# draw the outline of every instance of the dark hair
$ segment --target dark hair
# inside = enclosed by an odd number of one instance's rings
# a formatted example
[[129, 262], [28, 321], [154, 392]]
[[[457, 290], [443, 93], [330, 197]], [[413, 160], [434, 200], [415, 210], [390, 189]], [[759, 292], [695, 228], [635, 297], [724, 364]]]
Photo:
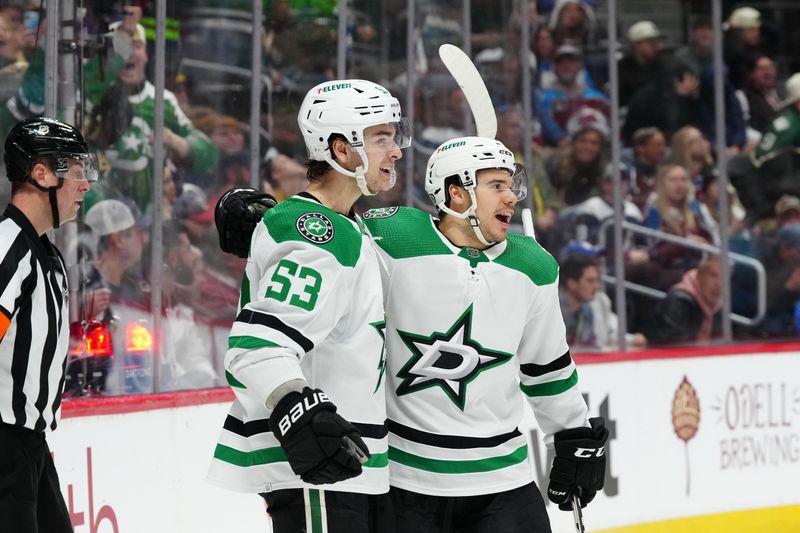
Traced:
[[632, 138], [633, 146], [639, 146], [645, 144], [651, 140], [656, 134], [662, 133], [660, 129], [656, 127], [643, 127], [634, 131]]
[[590, 267], [595, 267], [599, 268], [599, 262], [596, 257], [582, 253], [573, 253], [565, 257], [560, 264], [560, 281], [563, 286], [568, 280], [579, 280], [583, 275], [585, 270]]
[[[323, 161], [311, 160], [309, 159], [306, 164], [307, 172], [306, 176], [309, 182], [313, 182], [317, 181], [325, 174], [333, 168], [327, 161]], [[328, 149], [332, 156], [332, 145], [334, 141], [339, 140], [346, 142], [348, 142], [344, 136], [340, 134], [332, 134], [328, 140]]]

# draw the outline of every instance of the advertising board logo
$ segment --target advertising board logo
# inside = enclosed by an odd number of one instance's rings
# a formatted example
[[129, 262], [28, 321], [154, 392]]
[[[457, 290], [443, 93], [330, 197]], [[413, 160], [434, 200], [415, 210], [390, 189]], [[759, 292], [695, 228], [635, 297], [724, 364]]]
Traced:
[[719, 431], [719, 470], [754, 470], [766, 468], [782, 468], [800, 464], [800, 432], [797, 428], [800, 417], [800, 386], [784, 379], [779, 380], [749, 381], [728, 385], [722, 394], [715, 395], [715, 401], [709, 408], [718, 414], [716, 421]]
[[687, 376], [685, 376], [674, 394], [672, 405], [672, 418], [673, 428], [678, 438], [684, 441], [685, 446], [686, 464], [686, 494], [689, 495], [690, 491], [690, 478], [689, 455], [688, 443], [696, 434], [699, 428], [700, 416], [700, 403], [695, 389], [688, 380]]

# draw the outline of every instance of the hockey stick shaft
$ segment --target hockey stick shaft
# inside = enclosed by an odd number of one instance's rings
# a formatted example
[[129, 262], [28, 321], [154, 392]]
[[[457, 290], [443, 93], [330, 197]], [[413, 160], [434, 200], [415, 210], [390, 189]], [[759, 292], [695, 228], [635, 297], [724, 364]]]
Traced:
[[574, 523], [575, 523], [576, 533], [585, 533], [585, 526], [584, 528], [582, 513], [579, 498], [577, 494], [572, 495], [572, 507]]
[[535, 239], [534, 225], [532, 211], [528, 208], [524, 208], [521, 213], [521, 217], [523, 226], [524, 235]]

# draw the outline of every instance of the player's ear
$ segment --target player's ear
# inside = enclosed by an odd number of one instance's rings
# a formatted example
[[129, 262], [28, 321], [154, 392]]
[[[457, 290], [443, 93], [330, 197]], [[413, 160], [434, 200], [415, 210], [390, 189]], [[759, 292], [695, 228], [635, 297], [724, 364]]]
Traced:
[[454, 183], [448, 183], [448, 192], [450, 200], [450, 207], [458, 211], [457, 208], [465, 206], [468, 196], [465, 189]]
[[350, 154], [353, 150], [349, 143], [342, 138], [335, 138], [331, 143], [331, 154], [333, 159], [340, 164], [347, 164]]

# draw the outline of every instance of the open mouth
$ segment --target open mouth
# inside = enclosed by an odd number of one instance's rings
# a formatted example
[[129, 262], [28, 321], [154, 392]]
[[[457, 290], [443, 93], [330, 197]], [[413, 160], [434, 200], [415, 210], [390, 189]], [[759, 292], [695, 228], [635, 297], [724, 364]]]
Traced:
[[500, 221], [503, 226], [506, 227], [510, 226], [511, 216], [510, 214], [503, 213], [499, 213], [495, 215], [495, 217], [498, 221]]

